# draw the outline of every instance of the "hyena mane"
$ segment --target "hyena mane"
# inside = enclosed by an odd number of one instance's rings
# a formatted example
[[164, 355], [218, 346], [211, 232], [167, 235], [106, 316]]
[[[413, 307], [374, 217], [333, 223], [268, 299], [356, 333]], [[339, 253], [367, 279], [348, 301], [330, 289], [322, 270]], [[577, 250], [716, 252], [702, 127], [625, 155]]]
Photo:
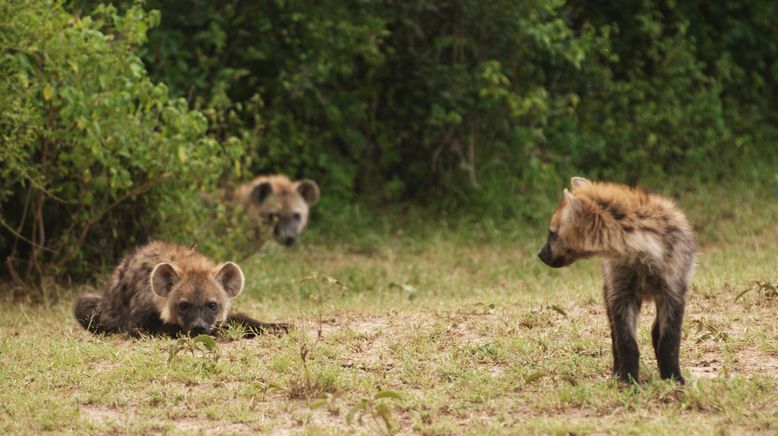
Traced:
[[571, 190], [564, 189], [562, 202], [552, 216], [548, 231], [548, 239], [538, 256], [547, 265], [557, 268], [569, 265], [576, 260], [595, 256], [603, 258], [604, 286], [604, 298], [610, 325], [614, 363], [612, 372], [624, 381], [638, 381], [639, 353], [636, 337], [637, 320], [642, 303], [654, 300], [657, 314], [652, 329], [652, 342], [662, 378], [671, 378], [683, 382], [679, 361], [679, 352], [686, 294], [695, 266], [695, 245], [693, 229], [688, 220], [672, 200], [645, 190], [610, 183], [593, 183], [583, 178], [573, 177]]

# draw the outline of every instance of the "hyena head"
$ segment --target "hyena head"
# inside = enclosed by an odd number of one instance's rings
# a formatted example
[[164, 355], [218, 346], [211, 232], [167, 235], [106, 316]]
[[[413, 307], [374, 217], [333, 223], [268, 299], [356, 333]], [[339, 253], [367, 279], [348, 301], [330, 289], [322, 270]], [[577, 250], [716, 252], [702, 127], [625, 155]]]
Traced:
[[294, 182], [287, 186], [266, 182], [259, 183], [253, 189], [250, 195], [251, 202], [259, 208], [260, 214], [267, 225], [273, 226], [273, 235], [277, 242], [290, 247], [296, 242], [307, 223], [310, 208], [318, 202], [320, 193], [318, 186], [314, 181], [306, 179]]
[[243, 273], [237, 264], [230, 262], [220, 265], [209, 271], [184, 271], [173, 263], [165, 262], [156, 265], [150, 276], [151, 287], [155, 294], [164, 299], [164, 306], [161, 311], [161, 317], [164, 322], [177, 325], [191, 336], [202, 334], [211, 334], [216, 326], [225, 321], [229, 307], [229, 301], [241, 293], [244, 283]]
[[555, 268], [565, 267], [579, 259], [589, 257], [595, 254], [598, 250], [596, 242], [592, 240], [591, 223], [597, 219], [596, 212], [590, 205], [586, 199], [578, 198], [574, 195], [576, 189], [581, 188], [591, 183], [586, 179], [579, 177], [573, 177], [571, 181], [573, 193], [564, 188], [562, 202], [552, 216], [548, 230], [547, 241], [538, 254], [539, 258], [546, 264]]

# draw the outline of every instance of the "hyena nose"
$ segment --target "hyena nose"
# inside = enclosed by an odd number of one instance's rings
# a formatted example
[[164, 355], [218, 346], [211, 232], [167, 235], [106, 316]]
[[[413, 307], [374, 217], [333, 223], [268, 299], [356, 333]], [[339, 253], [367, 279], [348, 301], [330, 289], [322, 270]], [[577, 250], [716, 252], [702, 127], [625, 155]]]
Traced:
[[290, 236], [286, 236], [283, 241], [284, 245], [289, 246], [293, 245], [295, 241], [295, 238]]
[[191, 328], [190, 333], [191, 336], [195, 336], [199, 335], [204, 334], [207, 332], [207, 326], [204, 324], [196, 324]]

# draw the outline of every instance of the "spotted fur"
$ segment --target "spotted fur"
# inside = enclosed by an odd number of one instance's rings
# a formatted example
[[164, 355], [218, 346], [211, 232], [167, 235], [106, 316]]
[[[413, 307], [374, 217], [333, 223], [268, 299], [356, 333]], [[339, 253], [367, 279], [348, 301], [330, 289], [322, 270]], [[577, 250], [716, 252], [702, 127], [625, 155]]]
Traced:
[[679, 351], [686, 293], [695, 267], [695, 245], [693, 228], [685, 216], [672, 200], [643, 190], [615, 184], [591, 182], [583, 178], [573, 177], [571, 190], [564, 189], [564, 198], [550, 220], [548, 240], [539, 253], [540, 260], [552, 267], [564, 267], [579, 259], [596, 256], [603, 258], [604, 284], [604, 296], [611, 329], [614, 362], [613, 373], [625, 381], [638, 381], [639, 353], [636, 337], [637, 318], [643, 302], [654, 300], [657, 314], [652, 330], [652, 341], [661, 377], [666, 379], [671, 378], [683, 382], [679, 361]]
[[137, 249], [123, 259], [115, 269], [101, 295], [83, 294], [75, 300], [74, 315], [83, 327], [94, 333], [127, 333], [133, 336], [144, 334], [177, 336], [181, 334], [215, 334], [222, 323], [234, 321], [245, 327], [251, 336], [257, 332], [268, 330], [286, 330], [286, 324], [269, 324], [260, 322], [242, 314], [229, 314], [230, 300], [241, 293], [244, 283], [244, 276], [239, 266], [229, 261], [218, 265], [205, 256], [193, 249], [162, 241], [154, 241]]

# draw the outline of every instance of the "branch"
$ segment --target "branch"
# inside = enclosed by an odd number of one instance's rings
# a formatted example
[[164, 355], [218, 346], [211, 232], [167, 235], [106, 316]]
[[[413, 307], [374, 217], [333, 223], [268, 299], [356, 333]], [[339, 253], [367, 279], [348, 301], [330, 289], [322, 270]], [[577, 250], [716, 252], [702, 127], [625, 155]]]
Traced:
[[154, 178], [139, 186], [138, 186], [126, 193], [96, 215], [87, 222], [80, 235], [78, 240], [77, 247], [81, 246], [87, 235], [91, 227], [100, 220], [103, 216], [128, 199], [142, 194], [153, 188], [159, 181], [169, 177], [169, 174], [161, 174]]
[[39, 244], [27, 238], [19, 233], [15, 230], [9, 225], [0, 217], [0, 224], [16, 237], [16, 238], [25, 242], [36, 248], [56, 254], [57, 252], [54, 250]]

